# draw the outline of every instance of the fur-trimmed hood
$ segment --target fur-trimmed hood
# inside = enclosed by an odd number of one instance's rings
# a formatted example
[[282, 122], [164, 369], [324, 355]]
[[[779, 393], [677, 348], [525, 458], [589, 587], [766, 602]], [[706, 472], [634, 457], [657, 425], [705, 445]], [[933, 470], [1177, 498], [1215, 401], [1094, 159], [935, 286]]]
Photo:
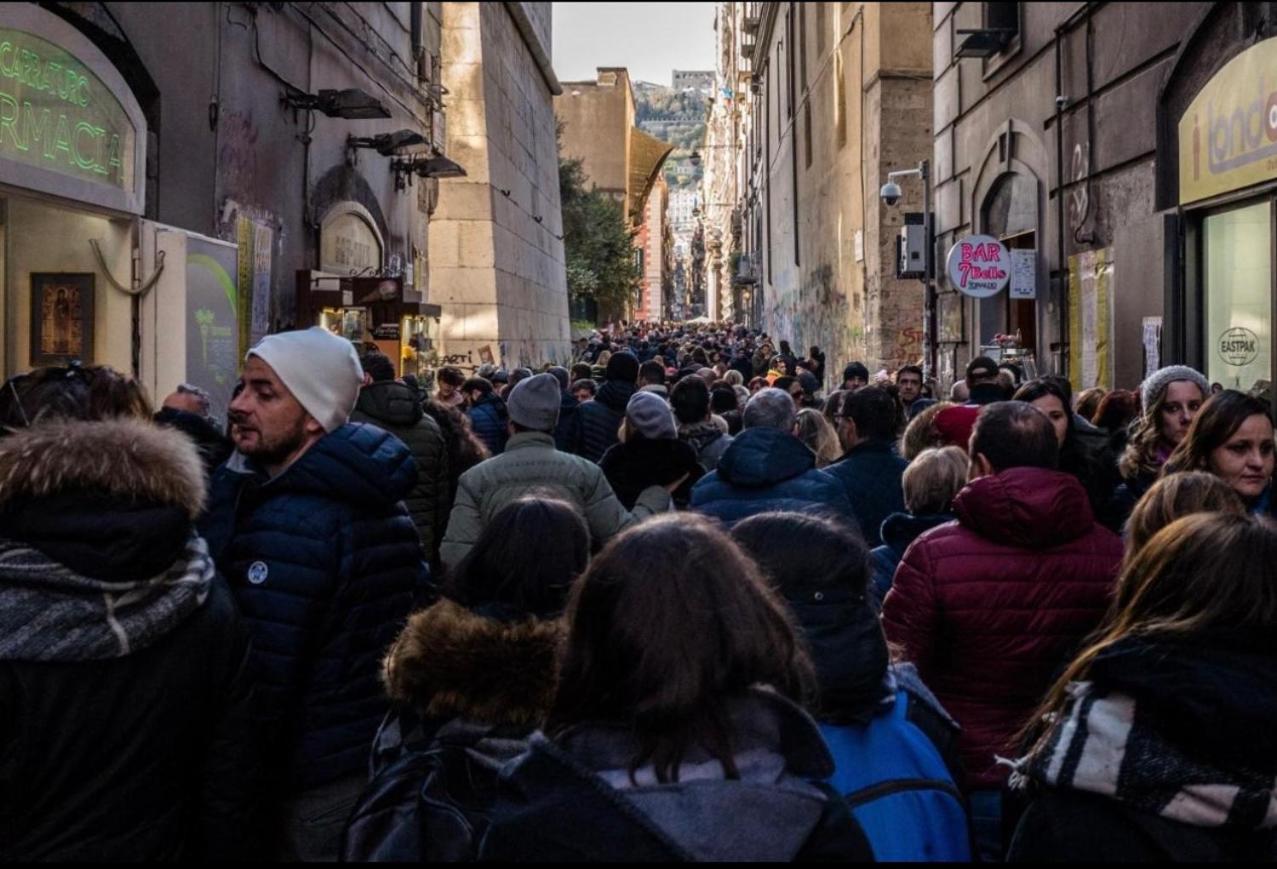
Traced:
[[459, 716], [480, 724], [538, 727], [548, 712], [555, 691], [558, 648], [566, 633], [563, 621], [530, 619], [511, 624], [477, 614], [446, 598], [413, 615], [385, 658], [383, 678], [391, 699], [411, 706], [425, 719], [451, 719]]
[[80, 491], [89, 491], [144, 503], [182, 508], [192, 520], [202, 512], [206, 492], [201, 460], [195, 445], [181, 432], [158, 427], [149, 421], [123, 418], [99, 421], [47, 422], [0, 437], [0, 512], [25, 499], [38, 499]]

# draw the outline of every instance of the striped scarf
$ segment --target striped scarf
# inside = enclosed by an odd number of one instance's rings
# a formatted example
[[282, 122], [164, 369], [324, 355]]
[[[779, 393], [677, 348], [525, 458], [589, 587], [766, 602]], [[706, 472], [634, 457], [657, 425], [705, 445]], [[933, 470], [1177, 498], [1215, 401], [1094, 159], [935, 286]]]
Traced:
[[119, 658], [143, 650], [167, 634], [205, 602], [216, 570], [203, 539], [192, 535], [182, 558], [160, 576], [138, 582], [109, 582], [80, 575], [21, 542], [0, 539], [0, 661], [81, 661]]
[[[1165, 739], [1132, 697], [1121, 693], [1096, 690], [1092, 682], [1073, 682], [1069, 687], [1069, 701], [1041, 752], [1012, 763], [1011, 789], [1024, 788], [1032, 781], [1054, 788], [1099, 794], [1168, 819], [1199, 827], [1232, 827], [1250, 829], [1277, 827], [1277, 798], [1272, 777], [1258, 771], [1238, 768], [1225, 769], [1200, 759], [1200, 754]], [[1229, 739], [1224, 731], [1217, 738]]]

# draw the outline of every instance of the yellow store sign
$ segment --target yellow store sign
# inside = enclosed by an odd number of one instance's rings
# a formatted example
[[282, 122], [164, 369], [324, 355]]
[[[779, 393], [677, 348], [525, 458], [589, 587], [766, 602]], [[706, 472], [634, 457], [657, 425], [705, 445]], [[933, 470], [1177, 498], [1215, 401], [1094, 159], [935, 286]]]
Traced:
[[1193, 202], [1277, 178], [1277, 37], [1261, 42], [1231, 60], [1204, 87], [1185, 112], [1179, 123], [1179, 191], [1181, 204]]

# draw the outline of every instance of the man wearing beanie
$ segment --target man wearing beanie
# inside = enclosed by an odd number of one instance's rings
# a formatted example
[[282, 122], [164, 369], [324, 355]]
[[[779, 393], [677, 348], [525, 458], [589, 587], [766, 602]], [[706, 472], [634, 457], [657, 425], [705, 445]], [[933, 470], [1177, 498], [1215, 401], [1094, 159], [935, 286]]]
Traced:
[[618, 432], [631, 396], [636, 392], [640, 366], [637, 357], [628, 352], [621, 352], [612, 356], [607, 363], [605, 381], [592, 402], [585, 403], [578, 408], [576, 421], [568, 439], [568, 451], [597, 463], [609, 447], [618, 442]]
[[[681, 485], [683, 479], [671, 480], [669, 486], [653, 485], [642, 491], [631, 513], [621, 505], [599, 466], [583, 457], [556, 451], [553, 434], [560, 414], [561, 387], [554, 375], [546, 373], [522, 380], [511, 392], [508, 404], [510, 436], [504, 452], [482, 462], [461, 475], [442, 549], [444, 568], [453, 569], [478, 541], [486, 520], [504, 505], [521, 496], [534, 492], [573, 504], [587, 520], [593, 542], [598, 545], [642, 518], [671, 509], [669, 492]], [[594, 402], [579, 406], [578, 414]]]
[[697, 452], [691, 445], [679, 439], [675, 416], [667, 401], [655, 393], [640, 391], [631, 396], [620, 432], [620, 441], [608, 449], [600, 461], [600, 467], [624, 507], [631, 510], [644, 490], [651, 486], [665, 486], [681, 479], [685, 481], [672, 492], [675, 507], [685, 508], [690, 500], [691, 486], [706, 473], [698, 461]]
[[280, 860], [336, 860], [343, 823], [366, 781], [367, 753], [387, 706], [379, 679], [381, 657], [402, 626], [416, 598], [428, 594], [429, 577], [417, 531], [402, 501], [417, 482], [417, 468], [406, 445], [377, 426], [348, 423], [363, 379], [354, 345], [318, 327], [268, 336], [250, 350], [229, 413], [236, 452], [212, 479], [209, 509], [201, 529], [218, 568], [230, 584], [253, 637], [252, 665], [259, 692], [255, 725], [266, 748], [263, 760], [272, 790], [263, 796], [262, 833]]

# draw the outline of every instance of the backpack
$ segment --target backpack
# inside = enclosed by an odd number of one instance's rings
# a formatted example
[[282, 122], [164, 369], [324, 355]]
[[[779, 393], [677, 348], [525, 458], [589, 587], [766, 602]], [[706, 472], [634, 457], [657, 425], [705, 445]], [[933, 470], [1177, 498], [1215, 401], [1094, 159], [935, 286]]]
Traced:
[[844, 795], [853, 817], [860, 823], [879, 861], [971, 861], [970, 835], [965, 801], [933, 740], [911, 720], [910, 705], [916, 698], [901, 688], [891, 709], [862, 725], [821, 724], [821, 729], [837, 765], [829, 784]]
[[488, 732], [472, 732], [451, 737], [427, 738], [417, 726], [412, 739], [384, 749], [385, 741], [397, 739], [396, 729], [404, 725], [389, 716], [375, 742], [372, 779], [357, 801], [343, 833], [340, 858], [345, 862], [473, 862], [490, 821], [497, 783], [497, 769], [479, 762], [470, 751]]

